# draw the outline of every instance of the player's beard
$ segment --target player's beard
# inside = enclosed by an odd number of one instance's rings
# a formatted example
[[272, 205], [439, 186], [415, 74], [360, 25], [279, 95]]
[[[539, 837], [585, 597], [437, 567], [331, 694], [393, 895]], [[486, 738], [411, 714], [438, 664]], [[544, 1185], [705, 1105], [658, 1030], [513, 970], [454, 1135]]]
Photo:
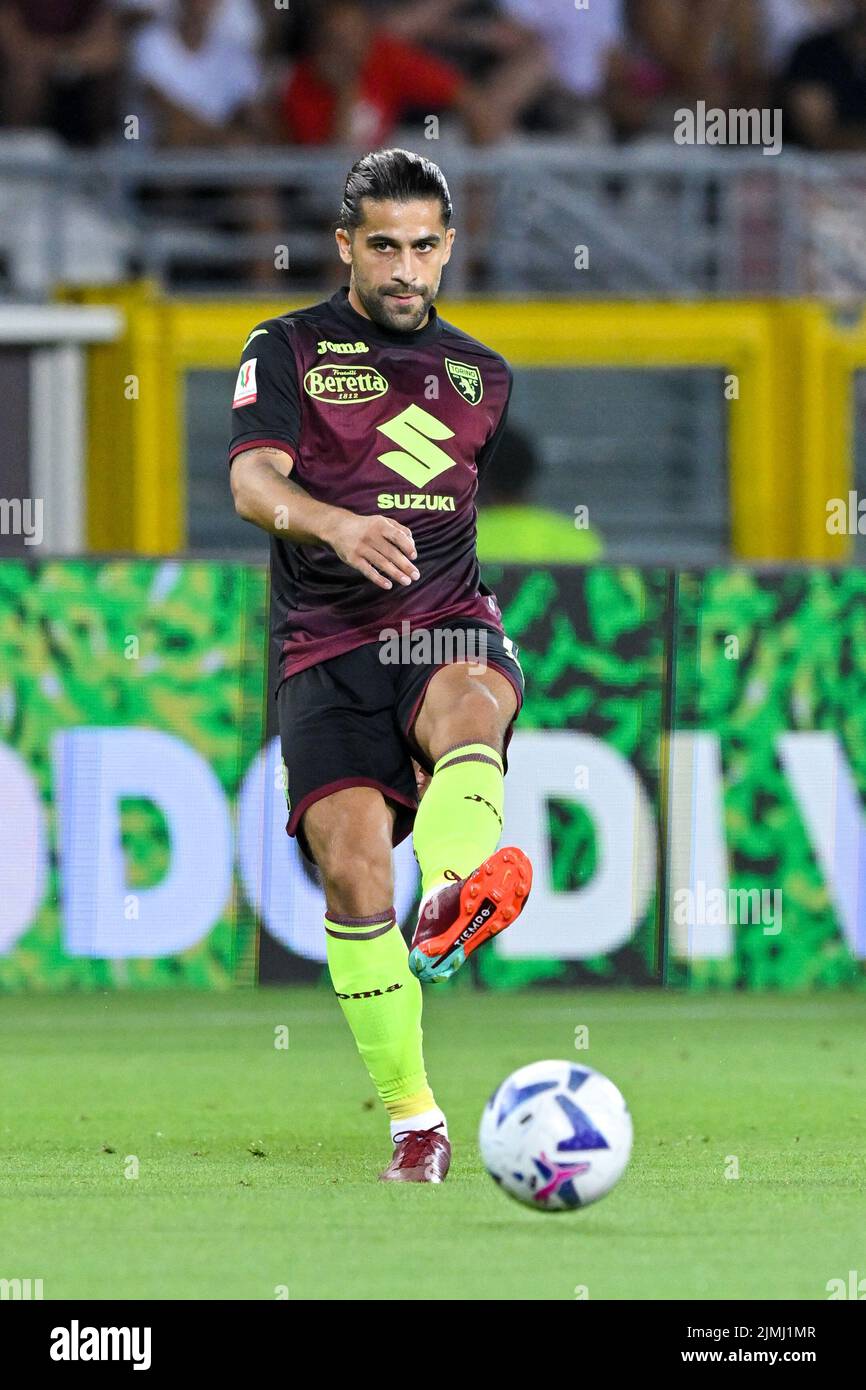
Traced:
[[372, 321], [381, 327], [394, 331], [412, 332], [419, 328], [426, 318], [438, 287], [416, 286], [411, 289], [419, 297], [410, 304], [401, 305], [392, 296], [400, 290], [394, 286], [375, 288], [361, 284], [356, 274], [354, 285], [355, 291]]

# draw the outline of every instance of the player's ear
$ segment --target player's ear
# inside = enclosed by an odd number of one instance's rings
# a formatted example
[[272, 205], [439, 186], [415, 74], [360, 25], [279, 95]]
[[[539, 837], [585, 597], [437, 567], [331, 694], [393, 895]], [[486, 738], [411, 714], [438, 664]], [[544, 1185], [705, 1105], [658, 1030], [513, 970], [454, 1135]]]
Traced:
[[335, 229], [335, 237], [340, 257], [343, 262], [348, 265], [352, 263], [351, 237], [349, 232], [342, 228]]
[[450, 260], [452, 247], [456, 234], [456, 229], [452, 228], [447, 228], [445, 239], [445, 249], [441, 264], [444, 265]]

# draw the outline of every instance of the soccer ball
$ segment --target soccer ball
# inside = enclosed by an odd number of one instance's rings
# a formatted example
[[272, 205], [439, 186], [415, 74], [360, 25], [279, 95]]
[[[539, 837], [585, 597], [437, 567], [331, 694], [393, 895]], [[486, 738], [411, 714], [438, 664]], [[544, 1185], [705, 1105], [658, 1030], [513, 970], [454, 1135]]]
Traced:
[[609, 1193], [627, 1167], [632, 1145], [632, 1122], [626, 1103], [618, 1088], [604, 1075], [586, 1066], [559, 1060], [535, 1062], [514, 1072], [494, 1091], [483, 1112], [479, 1134], [480, 1153], [489, 1175], [512, 1197], [540, 1211], [560, 1211], [586, 1206]]

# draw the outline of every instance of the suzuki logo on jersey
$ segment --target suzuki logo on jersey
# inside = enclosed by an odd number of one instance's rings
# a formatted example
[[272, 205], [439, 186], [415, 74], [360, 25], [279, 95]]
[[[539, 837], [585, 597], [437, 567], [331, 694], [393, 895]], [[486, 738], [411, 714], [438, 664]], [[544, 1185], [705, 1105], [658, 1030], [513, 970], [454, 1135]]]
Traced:
[[357, 404], [373, 400], [385, 394], [389, 388], [388, 380], [374, 368], [331, 363], [310, 369], [304, 377], [304, 390], [315, 400], [334, 405]]
[[257, 402], [256, 370], [257, 358], [251, 358], [240, 366], [233, 399], [232, 409]]
[[365, 353], [369, 351], [369, 346], [363, 342], [348, 343], [350, 342], [333, 342], [326, 340], [320, 340], [317, 346], [318, 354], [322, 355], [326, 352], [333, 352], [337, 354], [344, 354]]
[[424, 409], [413, 403], [393, 418], [379, 425], [377, 429], [401, 447], [401, 451], [390, 451], [377, 457], [379, 461], [417, 487], [425, 487], [442, 473], [456, 465], [456, 461], [433, 441], [454, 438], [454, 431]]
[[450, 495], [422, 493], [379, 493], [377, 500], [378, 509], [388, 510], [393, 509], [407, 509], [455, 511], [455, 498]]
[[471, 404], [476, 405], [481, 401], [483, 394], [483, 384], [480, 372], [477, 367], [454, 360], [446, 358], [445, 363], [448, 378], [460, 396]]

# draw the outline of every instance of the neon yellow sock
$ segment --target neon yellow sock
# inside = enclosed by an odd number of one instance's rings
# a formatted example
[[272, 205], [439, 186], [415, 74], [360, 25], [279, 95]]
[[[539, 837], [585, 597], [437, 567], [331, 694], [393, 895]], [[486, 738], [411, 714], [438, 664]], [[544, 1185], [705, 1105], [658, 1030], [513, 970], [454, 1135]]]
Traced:
[[415, 819], [413, 835], [414, 849], [422, 874], [422, 890], [425, 894], [440, 883], [455, 878], [465, 878], [495, 850], [501, 835], [504, 798], [503, 762], [499, 754], [492, 746], [480, 743], [468, 743], [447, 751], [435, 763], [431, 781], [422, 799]]
[[422, 1052], [422, 1005], [421, 984], [408, 968], [408, 952], [396, 923], [393, 907], [366, 919], [346, 919], [329, 914], [325, 919], [328, 964], [332, 982], [362, 1058], [381, 1099], [392, 1119], [404, 1119], [435, 1107], [435, 1102], [427, 1081]]

